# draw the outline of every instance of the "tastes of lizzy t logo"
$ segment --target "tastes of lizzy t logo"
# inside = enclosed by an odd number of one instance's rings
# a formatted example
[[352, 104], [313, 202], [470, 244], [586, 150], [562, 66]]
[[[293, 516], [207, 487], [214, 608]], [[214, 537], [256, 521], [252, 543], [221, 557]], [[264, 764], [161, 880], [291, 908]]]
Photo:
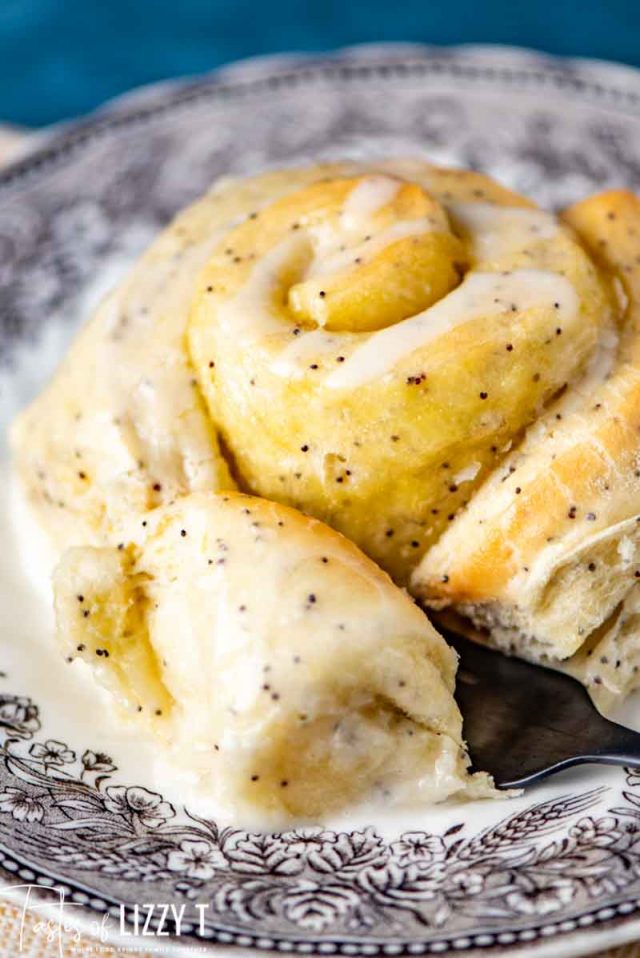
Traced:
[[[156, 951], [163, 939], [180, 937], [186, 929], [185, 904], [142, 903], [128, 906], [120, 905], [115, 915], [106, 913], [98, 916], [83, 903], [67, 900], [64, 890], [25, 884], [19, 884], [0, 888], [0, 895], [21, 908], [18, 954], [26, 953], [33, 943], [34, 937], [55, 946], [58, 958], [71, 958], [81, 954], [80, 948], [83, 933], [99, 943], [114, 943], [130, 949], [143, 948], [148, 951]], [[189, 930], [198, 925], [201, 934], [204, 930], [205, 914], [209, 904], [196, 904], [192, 906], [196, 914], [189, 917]], [[202, 952], [202, 948], [194, 947], [193, 952]], [[93, 948], [90, 954], [97, 954]]]

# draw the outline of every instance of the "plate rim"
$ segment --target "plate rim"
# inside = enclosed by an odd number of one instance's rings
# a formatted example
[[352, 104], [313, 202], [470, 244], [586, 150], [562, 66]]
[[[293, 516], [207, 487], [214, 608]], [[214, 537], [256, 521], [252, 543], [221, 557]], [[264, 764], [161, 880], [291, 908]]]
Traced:
[[[543, 85], [548, 82], [565, 91], [570, 86], [579, 97], [590, 94], [597, 100], [607, 100], [635, 106], [640, 116], [640, 68], [592, 58], [564, 57], [523, 47], [492, 44], [465, 44], [446, 46], [383, 43], [355, 45], [323, 53], [282, 53], [246, 58], [205, 73], [178, 77], [143, 85], [111, 99], [90, 113], [35, 132], [33, 148], [0, 170], [0, 195], [36, 175], [44, 173], [83, 147], [115, 130], [124, 129], [155, 119], [168, 112], [191, 106], [199, 100], [242, 96], [293, 85], [309, 84], [333, 73], [342, 73], [345, 79], [362, 79], [373, 74], [383, 78], [392, 74], [417, 76], [435, 73], [457, 79], [477, 78], [516, 85], [520, 80]], [[498, 67], [483, 62], [488, 56], [503, 61]], [[608, 83], [595, 79], [597, 73], [608, 77]], [[578, 74], [586, 72], [595, 74], [593, 78], [584, 78]], [[618, 83], [623, 78], [634, 90]], [[407, 46], [413, 51], [407, 59]]]

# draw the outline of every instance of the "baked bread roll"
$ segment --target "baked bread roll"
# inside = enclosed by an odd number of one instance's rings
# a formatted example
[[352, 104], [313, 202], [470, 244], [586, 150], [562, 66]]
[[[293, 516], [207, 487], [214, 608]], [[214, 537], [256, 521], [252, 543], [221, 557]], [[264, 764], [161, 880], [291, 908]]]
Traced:
[[332, 173], [274, 199], [258, 211], [246, 207], [244, 220], [226, 234], [199, 277], [189, 328], [190, 355], [204, 396], [243, 484], [257, 494], [302, 508], [348, 535], [402, 583], [518, 436], [556, 394], [582, 372], [602, 333], [612, 325], [616, 302], [609, 283], [566, 225], [478, 174], [436, 169], [418, 161]]
[[486, 775], [469, 776], [459, 713], [453, 697], [456, 657], [412, 600], [348, 540], [319, 522], [286, 507], [236, 493], [216, 494], [185, 495], [177, 503], [151, 511], [121, 548], [77, 547], [66, 552], [54, 579], [59, 640], [68, 658], [87, 662], [120, 703], [122, 710], [172, 744], [176, 758], [229, 815], [278, 821], [291, 816], [314, 816], [372, 794], [387, 802], [435, 801], [456, 793], [487, 794], [492, 790]]
[[584, 201], [566, 210], [563, 216], [596, 263], [614, 278], [620, 300], [618, 336], [604, 335], [585, 378], [572, 383], [565, 393], [529, 431], [523, 440], [490, 478], [423, 561], [411, 580], [414, 591], [434, 607], [452, 606], [488, 629], [491, 642], [533, 659], [561, 663], [584, 680], [599, 705], [606, 710], [616, 698], [637, 685], [640, 662], [640, 408], [640, 198], [623, 191], [613, 191]]
[[118, 544], [128, 519], [189, 492], [235, 487], [301, 508], [346, 533], [402, 583], [504, 454], [507, 446], [584, 367], [615, 309], [610, 285], [565, 225], [478, 173], [438, 169], [419, 161], [393, 161], [379, 165], [343, 164], [269, 173], [244, 181], [224, 182], [185, 212], [163, 233], [76, 340], [54, 381], [17, 421], [13, 434], [15, 458], [29, 497], [57, 549], [76, 544]]
[[621, 191], [584, 201], [556, 218], [476, 172], [438, 169], [415, 159], [375, 164], [344, 163], [268, 173], [243, 181], [225, 181], [191, 207], [158, 239], [78, 338], [53, 382], [19, 419], [13, 431], [15, 458], [30, 500], [58, 550], [71, 545], [116, 547], [147, 514], [191, 494], [236, 488], [297, 508], [342, 532], [434, 609], [451, 606], [488, 630], [495, 645], [575, 670], [604, 704], [636, 682], [635, 639], [640, 613], [638, 531], [638, 329], [640, 200]]

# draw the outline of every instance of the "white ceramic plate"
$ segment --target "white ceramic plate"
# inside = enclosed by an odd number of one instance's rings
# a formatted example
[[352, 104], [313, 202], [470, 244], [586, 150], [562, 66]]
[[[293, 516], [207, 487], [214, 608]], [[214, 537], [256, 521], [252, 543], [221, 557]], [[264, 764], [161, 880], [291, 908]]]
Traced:
[[[592, 767], [566, 774], [516, 800], [459, 805], [373, 820], [364, 811], [320, 827], [271, 836], [220, 828], [204, 814], [189, 813], [170, 777], [160, 793], [152, 748], [108, 721], [103, 695], [79, 668], [69, 669], [53, 649], [48, 598], [38, 581], [39, 549], [36, 534], [16, 538], [16, 509], [5, 471], [0, 562], [0, 727], [0, 877], [9, 885], [61, 888], [87, 924], [104, 916], [107, 935], [117, 933], [121, 906], [130, 918], [134, 903], [186, 904], [180, 936], [159, 939], [165, 954], [212, 942], [285, 952], [357, 955], [399, 954], [576, 955], [640, 936], [640, 775]], [[204, 79], [162, 85], [127, 97], [86, 121], [60, 129], [43, 147], [0, 175], [0, 428], [42, 386], [87, 310], [171, 214], [220, 175], [332, 157], [418, 153], [438, 162], [478, 167], [551, 207], [612, 185], [640, 189], [640, 75], [629, 69], [596, 63], [556, 61], [526, 52], [484, 48], [445, 50], [387, 47], [347, 51], [329, 59], [293, 58], [248, 63]]]

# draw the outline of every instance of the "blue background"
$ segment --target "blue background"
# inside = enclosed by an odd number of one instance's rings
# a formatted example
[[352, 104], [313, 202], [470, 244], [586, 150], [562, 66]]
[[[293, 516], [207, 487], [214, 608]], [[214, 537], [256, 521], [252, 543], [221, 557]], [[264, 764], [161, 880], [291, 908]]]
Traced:
[[448, 44], [467, 42], [494, 42], [529, 46], [554, 53], [599, 57], [640, 65], [640, 0], [494, 0], [484, 3], [479, 0], [398, 0], [191, 0], [0, 0], [0, 120], [36, 125], [55, 121], [89, 110], [110, 97], [142, 83], [177, 75], [200, 72], [245, 56], [291, 50], [319, 51], [359, 42], [402, 41]]

